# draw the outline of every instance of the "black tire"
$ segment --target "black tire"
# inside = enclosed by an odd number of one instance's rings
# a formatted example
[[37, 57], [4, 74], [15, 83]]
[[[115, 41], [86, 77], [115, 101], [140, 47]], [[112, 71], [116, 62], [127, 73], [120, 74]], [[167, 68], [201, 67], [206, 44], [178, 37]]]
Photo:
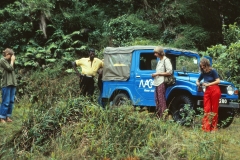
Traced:
[[124, 93], [120, 93], [118, 94], [114, 97], [114, 98], [112, 102], [112, 106], [114, 107], [118, 107], [122, 105], [131, 104], [129, 103], [130, 101], [129, 97], [125, 94]]
[[[179, 96], [174, 99], [170, 108], [170, 111], [172, 115], [174, 121], [182, 125], [190, 125], [194, 117], [195, 113], [194, 109], [193, 111], [194, 106], [194, 102], [193, 101], [189, 96], [185, 95], [180, 95], [182, 96]], [[188, 104], [189, 108], [186, 107]]]
[[219, 108], [218, 119], [218, 128], [225, 128], [229, 126], [230, 126], [230, 125], [233, 121], [235, 114], [235, 110], [232, 108]]
[[110, 102], [109, 104], [109, 99], [105, 98], [104, 97], [101, 101], [101, 104], [100, 104], [103, 108], [107, 108], [105, 107], [109, 106]]

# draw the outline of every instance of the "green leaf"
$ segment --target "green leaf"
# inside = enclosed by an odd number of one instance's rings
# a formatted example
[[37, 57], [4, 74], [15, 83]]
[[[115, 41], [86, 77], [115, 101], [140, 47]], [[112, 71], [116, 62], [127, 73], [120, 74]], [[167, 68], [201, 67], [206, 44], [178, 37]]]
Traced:
[[52, 62], [50, 63], [56, 62], [56, 59], [47, 59], [44, 61], [48, 62]]
[[36, 58], [39, 58], [37, 59], [42, 58], [42, 54], [39, 53], [36, 55]]
[[79, 48], [75, 48], [75, 50], [79, 51], [83, 50], [86, 50], [87, 48], [87, 46], [82, 46]]
[[27, 52], [24, 56], [27, 57], [31, 57], [35, 55], [32, 53]]
[[48, 47], [47, 50], [56, 49], [58, 48], [56, 44], [55, 43], [51, 43]]
[[72, 47], [68, 48], [67, 47], [66, 51], [74, 51], [74, 48]]
[[72, 35], [70, 36], [76, 35], [80, 35], [82, 33], [79, 31], [75, 31], [69, 35]]
[[24, 66], [32, 66], [37, 67], [39, 65], [35, 62], [33, 61], [29, 61], [27, 62], [26, 63], [25, 61]]
[[68, 69], [66, 70], [65, 71], [65, 72], [69, 73], [73, 73], [76, 72], [72, 69]]

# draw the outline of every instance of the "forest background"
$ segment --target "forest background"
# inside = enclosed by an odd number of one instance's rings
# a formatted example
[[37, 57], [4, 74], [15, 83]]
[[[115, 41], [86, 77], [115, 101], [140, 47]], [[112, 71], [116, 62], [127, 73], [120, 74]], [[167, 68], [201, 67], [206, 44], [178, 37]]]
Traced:
[[[240, 143], [231, 139], [240, 130], [235, 130], [240, 123], [238, 117], [229, 130], [225, 129], [220, 135], [208, 136], [199, 132], [199, 126], [195, 124], [190, 130], [169, 122], [162, 122], [154, 118], [151, 113], [132, 111], [130, 107], [113, 111], [102, 111], [96, 103], [92, 103], [87, 99], [79, 97], [78, 86], [78, 80], [72, 71], [71, 62], [79, 58], [88, 56], [88, 48], [95, 48], [99, 58], [103, 58], [102, 51], [106, 46], [159, 45], [196, 51], [204, 55], [209, 55], [213, 58], [214, 66], [222, 77], [234, 83], [236, 87], [240, 88], [240, 25], [240, 2], [233, 0], [161, 0], [157, 1], [143, 0], [11, 0], [5, 1], [1, 0], [0, 5], [0, 51], [8, 47], [13, 48], [16, 56], [16, 69], [19, 84], [17, 94], [15, 120], [13, 124], [6, 126], [0, 126], [1, 140], [0, 158], [11, 159], [15, 157], [19, 159], [70, 159], [117, 159], [160, 159], [208, 159], [231, 159], [237, 156], [231, 146], [240, 149]], [[231, 150], [225, 150], [224, 145], [230, 146]], [[217, 146], [208, 150], [211, 145]]]

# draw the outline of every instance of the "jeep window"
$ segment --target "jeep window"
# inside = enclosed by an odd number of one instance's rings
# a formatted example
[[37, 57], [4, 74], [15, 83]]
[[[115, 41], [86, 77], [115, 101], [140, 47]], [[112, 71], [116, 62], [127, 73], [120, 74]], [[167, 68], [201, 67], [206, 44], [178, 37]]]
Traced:
[[176, 69], [177, 71], [190, 72], [199, 72], [199, 65], [198, 65], [196, 57], [195, 57], [180, 56], [176, 57]]
[[156, 56], [155, 58], [154, 54], [145, 53], [141, 53], [140, 56], [139, 65], [139, 69], [142, 70], [154, 70], [156, 69], [157, 61]]
[[107, 81], [111, 80], [126, 81], [130, 76], [130, 71], [132, 56], [132, 54], [126, 53], [115, 53], [113, 54], [105, 54], [104, 57], [103, 77], [102, 80]]
[[130, 66], [131, 62], [131, 54], [114, 54], [116, 55], [112, 54], [110, 59], [113, 66]]

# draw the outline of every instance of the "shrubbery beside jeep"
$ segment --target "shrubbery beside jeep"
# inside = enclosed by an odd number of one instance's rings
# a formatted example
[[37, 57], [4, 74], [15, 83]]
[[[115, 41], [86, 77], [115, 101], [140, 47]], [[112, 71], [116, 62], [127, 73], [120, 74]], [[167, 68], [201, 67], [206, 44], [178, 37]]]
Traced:
[[[127, 47], [108, 47], [104, 49], [104, 54], [103, 83], [103, 87], [101, 95], [102, 101], [105, 106], [108, 102], [113, 106], [119, 106], [130, 100], [131, 104], [135, 106], [151, 107], [155, 107], [154, 92], [155, 88], [153, 85], [153, 79], [151, 76], [155, 71], [157, 62], [159, 59], [155, 57], [153, 51], [156, 46], [131, 46]], [[196, 86], [196, 81], [200, 74], [199, 68], [199, 64], [201, 56], [197, 53], [193, 51], [171, 48], [163, 48], [166, 55], [171, 61], [174, 70], [173, 74], [176, 79], [176, 84], [167, 88], [166, 93], [167, 105], [174, 120], [184, 124], [185, 121], [184, 112], [188, 112], [184, 108], [187, 103], [191, 110], [195, 110], [199, 107], [203, 108], [203, 99], [204, 91]], [[239, 108], [239, 103], [237, 103], [238, 97], [238, 90], [232, 83], [222, 80], [219, 85], [221, 90], [221, 98], [219, 101], [219, 122], [224, 127], [229, 126], [232, 122], [235, 113], [235, 109]], [[212, 65], [212, 61], [211, 57], [205, 56], [210, 62]]]

